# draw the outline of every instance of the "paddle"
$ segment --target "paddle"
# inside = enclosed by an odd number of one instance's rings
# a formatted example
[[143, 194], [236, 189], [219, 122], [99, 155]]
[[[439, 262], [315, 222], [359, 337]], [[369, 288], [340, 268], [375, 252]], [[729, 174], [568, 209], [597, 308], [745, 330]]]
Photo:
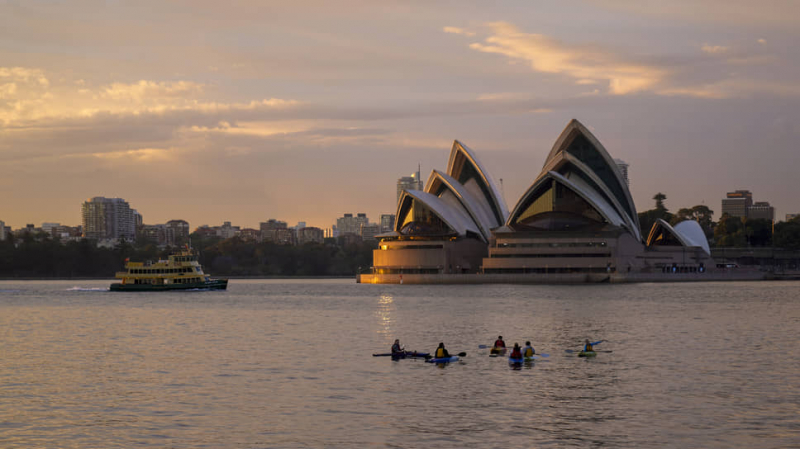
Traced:
[[418, 351], [405, 351], [401, 353], [377, 353], [373, 354], [373, 357], [424, 357], [426, 353]]
[[[462, 357], [466, 357], [467, 355], [467, 353], [465, 352], [461, 352], [455, 355]], [[424, 358], [427, 360], [434, 358], [436, 358], [430, 355], [429, 355]], [[451, 356], [452, 358], [452, 355]]]

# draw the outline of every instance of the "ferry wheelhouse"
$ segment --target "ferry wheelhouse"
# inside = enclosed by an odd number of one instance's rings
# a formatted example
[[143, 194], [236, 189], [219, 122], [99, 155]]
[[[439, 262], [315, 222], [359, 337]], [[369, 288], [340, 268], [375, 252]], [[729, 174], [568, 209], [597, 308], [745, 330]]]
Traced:
[[111, 284], [110, 291], [155, 291], [201, 289], [226, 289], [228, 281], [227, 279], [213, 279], [205, 273], [197, 260], [197, 256], [190, 248], [170, 255], [168, 260], [160, 260], [156, 262], [129, 262], [126, 258], [125, 271], [117, 272], [115, 277], [122, 280], [120, 282]]

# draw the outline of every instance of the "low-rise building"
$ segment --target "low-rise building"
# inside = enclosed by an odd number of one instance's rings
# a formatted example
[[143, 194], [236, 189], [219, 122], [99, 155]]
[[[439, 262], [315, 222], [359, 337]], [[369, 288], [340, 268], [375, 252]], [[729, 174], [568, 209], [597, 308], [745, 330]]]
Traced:
[[303, 245], [307, 243], [317, 243], [321, 244], [324, 243], [324, 232], [322, 229], [315, 227], [304, 227], [299, 229], [297, 233], [297, 245]]

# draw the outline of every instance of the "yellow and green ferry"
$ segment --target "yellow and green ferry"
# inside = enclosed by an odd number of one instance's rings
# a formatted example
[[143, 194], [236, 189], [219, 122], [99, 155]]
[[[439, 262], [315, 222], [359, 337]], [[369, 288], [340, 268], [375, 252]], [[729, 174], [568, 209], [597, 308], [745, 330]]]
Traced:
[[115, 277], [122, 280], [120, 282], [111, 284], [110, 291], [162, 291], [200, 289], [226, 289], [228, 281], [227, 279], [213, 279], [205, 273], [197, 260], [197, 255], [190, 249], [185, 249], [169, 256], [169, 260], [160, 260], [156, 262], [130, 262], [126, 258], [125, 271], [117, 272]]

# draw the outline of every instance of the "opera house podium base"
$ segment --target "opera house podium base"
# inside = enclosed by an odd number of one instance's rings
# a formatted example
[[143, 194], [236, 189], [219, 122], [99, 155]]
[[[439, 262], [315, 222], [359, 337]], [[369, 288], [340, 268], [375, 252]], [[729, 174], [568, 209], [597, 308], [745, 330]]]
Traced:
[[768, 280], [768, 273], [754, 269], [739, 268], [735, 270], [712, 270], [702, 273], [669, 273], [655, 272], [607, 273], [537, 273], [501, 274], [361, 274], [356, 277], [356, 282], [364, 284], [407, 284], [411, 285], [420, 284], [562, 284], [613, 283], [676, 282], [714, 282]]

